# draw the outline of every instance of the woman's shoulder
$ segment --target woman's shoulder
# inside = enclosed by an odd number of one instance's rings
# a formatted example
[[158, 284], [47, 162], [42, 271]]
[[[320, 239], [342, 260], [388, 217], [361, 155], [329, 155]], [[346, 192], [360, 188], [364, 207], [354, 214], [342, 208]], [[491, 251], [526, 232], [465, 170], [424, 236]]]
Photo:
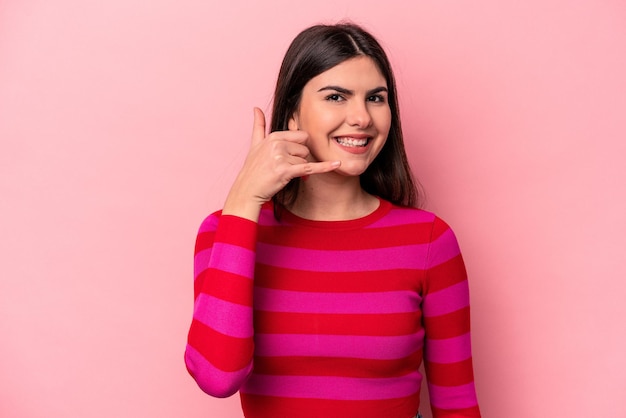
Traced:
[[400, 226], [419, 225], [423, 229], [429, 229], [434, 235], [438, 235], [448, 230], [452, 233], [452, 230], [448, 223], [442, 219], [439, 215], [431, 211], [425, 209], [412, 207], [401, 206], [389, 203], [390, 208], [385, 217], [380, 220], [380, 225], [391, 226]]
[[211, 230], [214, 230], [219, 222], [219, 219], [221, 215], [222, 209], [214, 211], [204, 218], [201, 223], [199, 228], [199, 232], [203, 232]]
[[388, 205], [389, 209], [386, 211], [386, 215], [384, 218], [386, 222], [392, 222], [400, 224], [407, 223], [432, 223], [440, 219], [435, 213], [421, 208], [402, 206], [391, 203], [386, 201], [382, 201], [384, 205]]

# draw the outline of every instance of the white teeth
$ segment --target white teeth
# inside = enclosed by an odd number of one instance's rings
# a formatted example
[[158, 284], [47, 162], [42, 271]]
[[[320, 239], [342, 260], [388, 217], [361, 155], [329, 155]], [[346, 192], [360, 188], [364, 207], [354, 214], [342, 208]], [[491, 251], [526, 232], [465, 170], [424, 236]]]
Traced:
[[338, 137], [334, 139], [340, 144], [340, 145], [350, 147], [361, 147], [366, 145], [368, 141], [368, 139], [367, 138], [363, 139], [356, 139], [348, 137]]

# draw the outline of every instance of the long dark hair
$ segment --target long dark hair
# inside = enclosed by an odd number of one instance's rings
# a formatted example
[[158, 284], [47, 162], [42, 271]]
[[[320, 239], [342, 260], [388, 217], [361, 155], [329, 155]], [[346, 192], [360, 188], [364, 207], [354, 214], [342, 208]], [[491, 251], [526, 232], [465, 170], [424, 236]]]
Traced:
[[[388, 101], [391, 112], [391, 125], [387, 140], [380, 153], [360, 177], [361, 187], [367, 192], [401, 206], [412, 207], [418, 206], [418, 188], [410, 169], [405, 151], [400, 119], [395, 81], [389, 61], [382, 47], [373, 36], [357, 25], [350, 23], [342, 23], [334, 25], [316, 25], [302, 31], [292, 42], [285, 55], [279, 73], [274, 96], [271, 124], [271, 131], [287, 130], [289, 120], [299, 107], [302, 91], [308, 81], [325, 71], [351, 58], [362, 56], [370, 57], [376, 64], [386, 80], [388, 92]], [[276, 215], [279, 216], [281, 208], [290, 208], [296, 200], [300, 179], [295, 177], [273, 197]]]

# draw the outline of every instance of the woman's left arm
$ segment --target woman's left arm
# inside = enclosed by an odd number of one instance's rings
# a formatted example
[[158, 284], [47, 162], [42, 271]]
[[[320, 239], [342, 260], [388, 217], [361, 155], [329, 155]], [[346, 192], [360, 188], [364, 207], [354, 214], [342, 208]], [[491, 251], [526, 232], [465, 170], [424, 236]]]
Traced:
[[434, 219], [430, 246], [428, 253], [423, 298], [423, 308], [425, 335], [424, 361], [432, 410], [434, 418], [475, 418], [480, 416], [474, 383], [471, 347], [469, 291], [466, 271], [456, 237], [448, 225], [438, 218]]

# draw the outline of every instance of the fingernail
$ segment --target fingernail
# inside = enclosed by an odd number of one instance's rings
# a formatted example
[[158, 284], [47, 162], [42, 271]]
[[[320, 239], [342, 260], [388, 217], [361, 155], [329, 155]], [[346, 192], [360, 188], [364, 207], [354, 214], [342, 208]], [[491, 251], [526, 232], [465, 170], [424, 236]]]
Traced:
[[334, 167], [338, 167], [341, 163], [341, 161], [335, 161], [331, 163], [331, 166]]

